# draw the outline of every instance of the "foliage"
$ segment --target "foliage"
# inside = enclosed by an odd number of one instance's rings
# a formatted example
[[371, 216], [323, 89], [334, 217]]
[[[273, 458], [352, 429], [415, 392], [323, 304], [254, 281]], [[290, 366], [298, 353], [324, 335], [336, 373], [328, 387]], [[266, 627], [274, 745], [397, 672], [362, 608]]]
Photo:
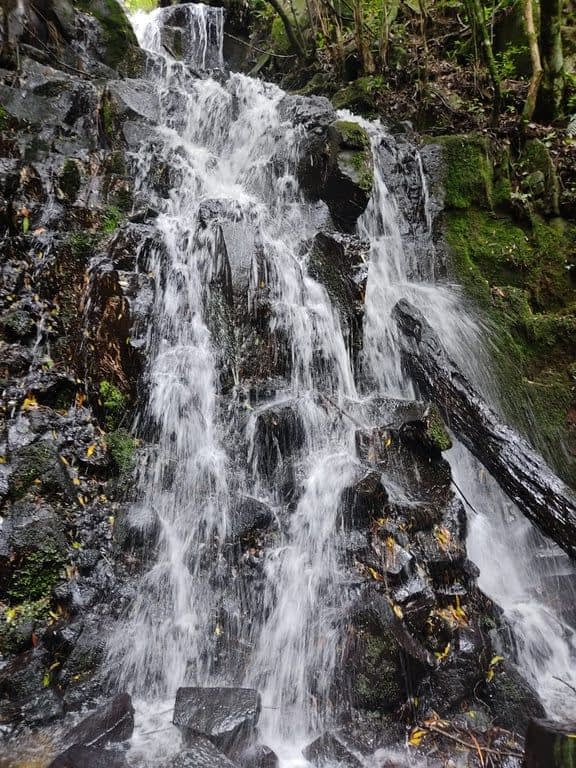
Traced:
[[150, 12], [156, 8], [158, 4], [157, 0], [124, 0], [127, 9], [129, 13], [134, 13], [138, 11]]
[[116, 429], [121, 422], [127, 407], [127, 398], [117, 386], [105, 380], [100, 382], [99, 388], [100, 400], [101, 404], [105, 411], [106, 417], [106, 423], [109, 429]]
[[119, 473], [124, 474], [131, 472], [134, 467], [135, 459], [135, 450], [137, 443], [127, 430], [123, 429], [119, 429], [110, 433], [105, 437], [109, 452]]

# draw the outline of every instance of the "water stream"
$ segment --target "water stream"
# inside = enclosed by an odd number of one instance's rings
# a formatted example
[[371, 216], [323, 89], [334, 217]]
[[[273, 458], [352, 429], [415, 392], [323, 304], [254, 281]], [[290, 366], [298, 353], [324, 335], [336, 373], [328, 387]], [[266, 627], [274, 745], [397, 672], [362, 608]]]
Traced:
[[[216, 658], [228, 564], [223, 550], [237, 498], [261, 499], [271, 506], [278, 517], [278, 537], [264, 555], [265, 584], [257, 612], [247, 620], [237, 610], [239, 644], [249, 649], [233, 682], [258, 687], [265, 707], [261, 723], [263, 741], [276, 749], [285, 765], [301, 765], [300, 748], [330, 722], [329, 700], [346, 591], [338, 587], [342, 575], [338, 552], [338, 498], [355, 473], [354, 425], [327, 407], [323, 396], [338, 404], [369, 399], [377, 393], [410, 399], [415, 389], [402, 371], [391, 310], [398, 299], [407, 298], [422, 310], [460, 365], [484, 389], [476, 374], [483, 356], [482, 328], [463, 307], [459, 290], [442, 280], [431, 232], [433, 213], [421, 156], [406, 138], [394, 139], [382, 124], [360, 121], [371, 137], [375, 166], [375, 189], [359, 225], [359, 236], [370, 244], [361, 377], [355, 377], [347, 337], [325, 288], [308, 274], [309, 242], [329, 222], [326, 206], [304, 202], [295, 173], [303, 129], [282, 117], [278, 107], [285, 94], [279, 88], [240, 74], [222, 75], [223, 11], [199, 5], [180, 6], [189, 19], [185, 63], [174, 60], [163, 47], [162, 9], [132, 18], [139, 41], [151, 54], [150, 83], [159, 101], [159, 120], [135, 157], [139, 189], [159, 212], [156, 222], [158, 244], [142, 267], [156, 276], [156, 296], [148, 337], [147, 406], [141, 420], [154, 442], [138, 471], [138, 499], [131, 513], [134, 521], [152, 526], [156, 536], [148, 570], [138, 582], [131, 608], [109, 644], [108, 668], [117, 685], [136, 695], [140, 721], [132, 750], [146, 756], [175, 748], [175, 734], [147, 741], [180, 684], [230, 684]], [[543, 589], [545, 569], [535, 562], [552, 562], [549, 549], [458, 445], [448, 455], [456, 478], [477, 511], [470, 513], [469, 553], [480, 568], [482, 589], [504, 608], [514, 627], [518, 662], [534, 683], [552, 714], [562, 714], [562, 684], [554, 676], [576, 685], [575, 636], [553, 602], [554, 580], [571, 572], [566, 558], [554, 551], [554, 570]], [[229, 416], [222, 408], [219, 355], [225, 347], [223, 326], [214, 323], [229, 270], [252, 298], [264, 289], [272, 312], [268, 322], [286, 357], [286, 376], [272, 398], [246, 412], [241, 431], [248, 450], [239, 457]], [[257, 433], [271, 408], [287, 413], [299, 435], [295, 480], [301, 492], [295, 505], [283, 495], [282, 466], [262, 455]], [[240, 407], [243, 395], [234, 361], [229, 362], [230, 385]], [[169, 169], [171, 191], [165, 196], [154, 183], [162, 169]], [[215, 326], [223, 335], [214, 340]]]

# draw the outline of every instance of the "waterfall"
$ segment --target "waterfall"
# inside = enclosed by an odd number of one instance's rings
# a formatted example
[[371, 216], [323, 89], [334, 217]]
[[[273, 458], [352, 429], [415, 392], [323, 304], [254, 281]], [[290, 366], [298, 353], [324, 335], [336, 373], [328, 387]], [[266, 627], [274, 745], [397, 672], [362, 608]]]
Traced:
[[[392, 137], [382, 124], [357, 119], [369, 134], [376, 169], [373, 195], [358, 227], [369, 248], [362, 359], [356, 376], [345, 330], [325, 287], [309, 274], [310, 241], [330, 221], [325, 204], [306, 202], [298, 187], [297, 166], [302, 147], [302, 126], [284, 116], [279, 106], [285, 95], [278, 87], [238, 74], [222, 74], [223, 11], [200, 5], [176, 6], [186, 20], [181, 62], [170, 56], [163, 20], [168, 8], [134, 16], [133, 23], [141, 45], [150, 53], [150, 86], [158, 97], [160, 117], [133, 158], [137, 171], [137, 192], [157, 211], [155, 247], [140, 254], [141, 268], [155, 277], [155, 301], [147, 339], [146, 404], [140, 424], [149, 441], [137, 473], [137, 496], [130, 513], [133, 523], [147, 525], [152, 544], [146, 571], [135, 583], [133, 601], [108, 644], [107, 667], [115, 685], [133, 692], [142, 708], [161, 709], [181, 685], [241, 684], [258, 688], [263, 695], [262, 734], [286, 764], [298, 764], [300, 747], [331, 723], [331, 692], [347, 602], [351, 600], [340, 555], [340, 499], [359, 471], [354, 446], [355, 423], [340, 413], [379, 396], [414, 398], [415, 388], [402, 371], [396, 330], [389, 313], [400, 298], [409, 298], [439, 332], [449, 352], [485, 393], [490, 387], [476, 372], [489, 366], [482, 341], [485, 330], [464, 307], [459, 288], [444, 280], [432, 236], [434, 213], [422, 158], [407, 138]], [[574, 684], [574, 632], [537, 595], [540, 570], [528, 564], [544, 547], [523, 521], [489, 479], [478, 486], [478, 469], [458, 444], [448, 455], [456, 479], [474, 505], [469, 545], [487, 594], [503, 606], [516, 633], [515, 653], [554, 714], [562, 710], [554, 675]], [[232, 279], [245, 287], [246, 306], [254, 310], [265, 295], [268, 328], [278, 342], [281, 376], [251, 407], [241, 384], [237, 360], [226, 351], [230, 322], [225, 305]], [[276, 535], [258, 561], [264, 578], [256, 595], [227, 562], [226, 543], [239, 499], [253, 499], [274, 511]], [[297, 457], [289, 466], [272, 438], [263, 450], [263, 433], [284, 418], [297, 439]], [[235, 662], [224, 670], [220, 637], [230, 631]], [[134, 739], [144, 753], [174, 747], [173, 731], [160, 746]], [[286, 472], [300, 492], [295, 500], [285, 493]], [[557, 576], [568, 569], [566, 559], [554, 552]], [[552, 640], [545, 627], [550, 620], [559, 629]], [[527, 541], [521, 548], [513, 544], [519, 534]], [[237, 415], [227, 410], [225, 392]]]

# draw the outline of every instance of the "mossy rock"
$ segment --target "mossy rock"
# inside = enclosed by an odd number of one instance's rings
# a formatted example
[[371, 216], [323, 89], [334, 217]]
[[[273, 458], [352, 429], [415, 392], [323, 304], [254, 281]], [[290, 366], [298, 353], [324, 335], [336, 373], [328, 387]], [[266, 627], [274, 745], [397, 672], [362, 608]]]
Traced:
[[427, 436], [431, 443], [439, 452], [443, 452], [452, 448], [452, 440], [447, 430], [441, 415], [437, 407], [432, 403], [426, 410], [425, 418], [427, 427]]
[[352, 121], [337, 120], [332, 127], [337, 136], [338, 148], [337, 161], [341, 172], [351, 178], [364, 193], [371, 194], [374, 179], [373, 170], [373, 159], [371, 150], [370, 139], [365, 129], [360, 125]]
[[44, 496], [51, 495], [62, 496], [68, 500], [74, 497], [71, 481], [61, 462], [57, 451], [54, 445], [46, 440], [20, 448], [12, 458], [14, 469], [10, 477], [9, 485], [11, 497], [18, 500], [30, 492], [40, 493]]
[[144, 61], [143, 54], [138, 44], [135, 34], [123, 8], [117, 0], [76, 0], [77, 7], [96, 18], [102, 30], [104, 49], [103, 63], [125, 75], [135, 78], [142, 70]]
[[560, 186], [554, 163], [547, 147], [539, 139], [533, 139], [527, 142], [520, 157], [520, 168], [525, 177], [524, 188], [531, 195], [540, 211], [547, 216], [558, 216], [559, 210]]
[[436, 137], [433, 141], [442, 147], [442, 155], [445, 168], [443, 181], [444, 195], [444, 203], [447, 209], [468, 209], [474, 206], [481, 208], [493, 209], [494, 203], [494, 176], [489, 143], [486, 137], [478, 135], [456, 135]]
[[377, 112], [377, 96], [382, 87], [382, 85], [378, 78], [370, 77], [361, 77], [340, 89], [332, 96], [332, 102], [335, 109], [348, 109], [353, 112], [367, 116], [374, 116]]
[[66, 159], [62, 172], [60, 176], [59, 185], [62, 192], [68, 201], [73, 203], [77, 198], [81, 185], [82, 178], [78, 163], [72, 159]]
[[10, 606], [6, 605], [0, 609], [0, 655], [4, 656], [13, 655], [29, 648], [31, 643], [32, 633], [40, 627], [44, 626], [49, 619], [49, 599], [45, 597], [35, 601], [27, 601]]

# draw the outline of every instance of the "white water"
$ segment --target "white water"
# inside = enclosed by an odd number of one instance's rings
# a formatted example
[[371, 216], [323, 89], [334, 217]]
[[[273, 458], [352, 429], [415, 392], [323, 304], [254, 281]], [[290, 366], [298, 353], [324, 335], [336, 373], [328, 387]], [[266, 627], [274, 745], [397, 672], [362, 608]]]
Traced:
[[[179, 748], [175, 732], [165, 730], [176, 688], [181, 685], [225, 683], [215, 659], [226, 564], [222, 548], [235, 498], [241, 493], [265, 500], [278, 510], [281, 530], [278, 543], [265, 554], [265, 588], [260, 611], [240, 634], [250, 653], [236, 680], [263, 692], [262, 740], [277, 750], [285, 766], [303, 764], [299, 749], [331, 722], [328, 696], [336, 660], [343, 597], [335, 587], [341, 577], [337, 545], [339, 495], [354, 476], [353, 425], [335, 414], [317, 394], [324, 391], [336, 403], [359, 398], [340, 320], [324, 288], [307, 274], [308, 240], [328, 222], [326, 207], [303, 202], [294, 173], [302, 129], [280, 120], [277, 106], [284, 95], [280, 89], [235, 73], [228, 78], [195, 78], [184, 64], [174, 61], [162, 47], [161, 10], [133, 18], [139, 41], [155, 57], [150, 85], [159, 95], [161, 117], [137, 156], [140, 190], [160, 213], [156, 221], [160, 244], [145, 267], [156, 279], [155, 313], [149, 325], [146, 422], [155, 442], [139, 470], [139, 499], [132, 512], [134, 521], [156, 519], [158, 538], [147, 573], [140, 579], [130, 611], [109, 644], [109, 667], [116, 684], [137, 696], [141, 724], [134, 739], [133, 756], [145, 758]], [[430, 202], [420, 155], [406, 142], [396, 143], [381, 125], [363, 122], [371, 137], [376, 166], [374, 194], [358, 230], [371, 246], [366, 296], [363, 371], [367, 384], [362, 393], [412, 397], [415, 389], [401, 370], [395, 327], [389, 315], [398, 298], [409, 298], [438, 330], [451, 355], [472, 375], [485, 364], [481, 342], [482, 328], [464, 311], [457, 288], [437, 281]], [[458, 447], [450, 457], [456, 479], [480, 513], [471, 519], [470, 553], [481, 569], [481, 587], [504, 607], [515, 628], [520, 668], [528, 670], [551, 712], [561, 712], [561, 684], [549, 682], [556, 675], [574, 683], [574, 638], [564, 626], [550, 638], [550, 610], [535, 592], [538, 580], [532, 543], [524, 541], [530, 528], [522, 519], [506, 520], [506, 499], [492, 487], [475, 485], [478, 471]], [[250, 298], [265, 288], [272, 313], [269, 327], [285, 342], [290, 372], [276, 400], [249, 413], [243, 430], [249, 444], [248, 461], [233, 465], [228, 418], [220, 411], [217, 349], [207, 312], [228, 262], [235, 279], [243, 279]], [[269, 409], [290, 403], [304, 430], [296, 473], [303, 490], [295, 510], [287, 514], [277, 475], [272, 480], [262, 471], [255, 437], [259, 421]], [[191, 24], [186, 63], [200, 70], [222, 65], [222, 11], [201, 6], [184, 6]], [[420, 185], [416, 205], [399, 183], [402, 172], [389, 179], [390, 157], [406, 174], [406, 186]], [[167, 197], [153, 187], [161, 163], [171, 169], [171, 191]], [[210, 200], [232, 211], [200, 225], [202, 207]]]

